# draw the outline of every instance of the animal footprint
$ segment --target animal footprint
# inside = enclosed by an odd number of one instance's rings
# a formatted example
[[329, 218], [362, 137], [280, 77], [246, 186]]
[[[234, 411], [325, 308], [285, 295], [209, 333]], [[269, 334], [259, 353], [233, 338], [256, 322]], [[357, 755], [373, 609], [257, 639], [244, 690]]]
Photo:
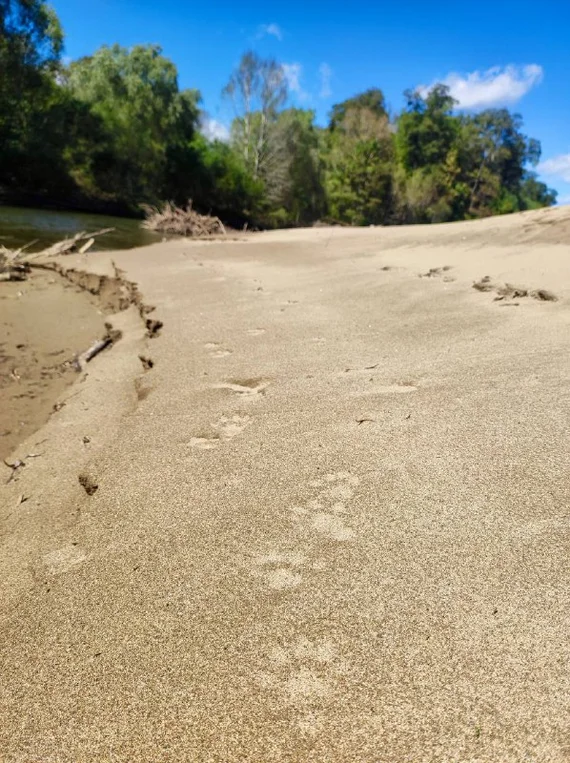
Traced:
[[251, 424], [252, 418], [246, 414], [235, 414], [232, 416], [222, 416], [219, 421], [212, 425], [215, 434], [211, 436], [204, 436], [192, 437], [188, 443], [190, 447], [202, 450], [210, 450], [216, 448], [224, 441], [228, 441], [240, 434], [245, 428]]
[[251, 424], [252, 420], [251, 416], [244, 414], [235, 414], [232, 416], [222, 416], [221, 419], [213, 426], [218, 432], [221, 439], [229, 440], [240, 434], [245, 428]]
[[220, 437], [193, 437], [188, 442], [189, 446], [196, 449], [205, 450], [210, 450], [216, 448], [220, 443]]
[[52, 575], [56, 575], [64, 573], [76, 566], [83, 563], [87, 558], [87, 554], [77, 546], [70, 544], [46, 554], [41, 558], [44, 564]]
[[345, 521], [344, 517], [348, 512], [347, 504], [353, 496], [355, 487], [360, 483], [358, 477], [347, 472], [326, 474], [324, 478], [311, 482], [310, 487], [318, 489], [318, 494], [303, 505], [292, 508], [292, 512], [300, 529], [304, 531], [310, 530], [330, 539], [338, 542], [351, 540], [355, 537], [356, 533]]
[[205, 349], [208, 350], [211, 357], [219, 359], [220, 358], [226, 357], [232, 354], [230, 350], [223, 348], [221, 344], [212, 342], [204, 344]]
[[335, 514], [331, 514], [324, 512], [319, 512], [312, 516], [311, 523], [312, 529], [329, 538], [336, 541], [345, 541], [353, 539], [356, 536], [354, 530], [346, 525], [342, 518]]
[[[338, 648], [331, 638], [325, 637], [312, 640], [302, 636], [287, 645], [275, 645], [268, 651], [264, 668], [256, 677], [263, 688], [279, 692], [287, 704], [304, 712], [312, 705], [321, 701], [333, 694], [335, 682], [346, 670]], [[308, 719], [305, 715], [299, 723], [302, 727]]]
[[256, 379], [233, 380], [215, 385], [215, 388], [222, 389], [227, 389], [237, 394], [245, 396], [265, 395], [265, 389], [269, 386], [269, 382], [268, 382], [258, 378]]
[[303, 554], [293, 553], [286, 553], [272, 552], [268, 554], [257, 556], [254, 560], [254, 567], [252, 571], [255, 577], [260, 577], [268, 588], [275, 590], [283, 590], [297, 587], [302, 581], [302, 577], [298, 570], [303, 564], [305, 560]]

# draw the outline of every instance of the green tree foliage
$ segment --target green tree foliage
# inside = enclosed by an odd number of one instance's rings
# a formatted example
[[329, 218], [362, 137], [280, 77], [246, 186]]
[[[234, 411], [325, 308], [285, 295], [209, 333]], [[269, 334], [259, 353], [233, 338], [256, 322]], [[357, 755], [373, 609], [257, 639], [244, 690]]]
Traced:
[[179, 91], [176, 68], [170, 60], [164, 57], [159, 46], [136, 46], [129, 50], [116, 46], [102, 48], [91, 57], [81, 59], [70, 66], [67, 77], [67, 87], [75, 99], [89, 108], [90, 113], [98, 122], [98, 140], [90, 148], [90, 155], [85, 157], [82, 176], [77, 178], [91, 193], [104, 194], [133, 206], [142, 201], [155, 202], [168, 190], [168, 179], [175, 175], [172, 165], [179, 162], [185, 165], [192, 157], [183, 155], [196, 132], [199, 114], [198, 105], [199, 94], [195, 91]]
[[523, 133], [521, 117], [504, 109], [489, 109], [477, 114], [460, 114], [447, 87], [438, 84], [428, 92], [406, 91], [404, 110], [392, 118], [380, 89], [372, 88], [333, 106], [327, 128], [317, 127], [313, 111], [290, 107], [285, 70], [277, 61], [246, 52], [223, 89], [235, 112], [229, 143], [207, 139], [200, 131], [200, 97], [197, 90], [180, 90], [176, 67], [156, 45], [106, 46], [66, 67], [61, 64], [63, 37], [56, 15], [44, 0], [0, 0], [0, 194], [3, 198], [136, 213], [141, 202], [156, 204], [168, 200], [184, 205], [191, 198], [197, 210], [215, 213], [234, 226], [248, 224], [267, 226], [308, 225], [321, 218], [353, 225], [451, 221], [534, 208], [555, 204], [556, 194], [531, 172], [540, 157], [540, 144]]
[[326, 188], [330, 215], [333, 219], [355, 225], [385, 223], [390, 221], [393, 209], [393, 187], [394, 143], [382, 92], [376, 89], [370, 90], [333, 107], [328, 130], [324, 137], [326, 164]]
[[252, 222], [257, 222], [264, 202], [264, 187], [262, 181], [254, 178], [247, 170], [240, 155], [235, 152], [229, 145], [218, 140], [210, 142], [200, 135], [194, 140], [192, 147], [196, 154], [191, 179], [192, 188], [185, 194], [185, 198], [192, 198], [204, 213], [214, 213], [230, 225], [240, 228]]
[[0, 189], [48, 187], [61, 178], [63, 167], [62, 149], [65, 144], [63, 125], [67, 117], [67, 102], [55, 81], [63, 43], [62, 32], [54, 12], [42, 0], [0, 0]]

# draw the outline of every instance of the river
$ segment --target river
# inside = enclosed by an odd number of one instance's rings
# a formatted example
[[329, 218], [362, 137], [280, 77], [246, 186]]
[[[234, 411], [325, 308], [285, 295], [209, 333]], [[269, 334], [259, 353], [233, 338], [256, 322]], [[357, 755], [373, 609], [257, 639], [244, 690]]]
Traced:
[[37, 239], [36, 243], [29, 251], [37, 251], [65, 238], [82, 231], [92, 232], [104, 228], [114, 228], [113, 232], [96, 239], [93, 250], [105, 250], [128, 249], [155, 243], [161, 240], [161, 235], [141, 228], [140, 220], [85, 213], [46, 210], [0, 206], [0, 244], [12, 250]]

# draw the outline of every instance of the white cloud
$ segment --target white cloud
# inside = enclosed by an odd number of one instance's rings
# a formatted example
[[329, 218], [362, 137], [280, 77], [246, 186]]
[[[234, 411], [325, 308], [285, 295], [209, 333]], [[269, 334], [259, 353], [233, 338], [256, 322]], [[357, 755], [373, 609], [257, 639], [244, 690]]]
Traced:
[[275, 23], [271, 23], [267, 24], [263, 24], [259, 26], [257, 37], [259, 39], [267, 35], [274, 36], [277, 40], [281, 41], [283, 38], [283, 34], [281, 29], [279, 25]]
[[298, 63], [285, 64], [282, 65], [283, 72], [289, 88], [292, 92], [297, 93], [301, 92], [302, 90], [300, 83], [300, 78], [302, 74], [302, 65]]
[[319, 94], [321, 98], [328, 98], [332, 95], [331, 82], [331, 78], [333, 73], [331, 68], [326, 62], [322, 62], [319, 68], [319, 73], [321, 81], [321, 88]]
[[[463, 75], [453, 72], [440, 82], [449, 87], [451, 95], [458, 101], [460, 108], [471, 109], [489, 107], [516, 102], [526, 94], [531, 88], [540, 83], [543, 77], [543, 68], [535, 63], [521, 67], [512, 65], [504, 67], [494, 67], [482, 72], [476, 71]], [[429, 86], [421, 85], [417, 88], [421, 95], [425, 96], [436, 83]]]
[[540, 173], [549, 176], [559, 178], [567, 182], [570, 182], [570, 153], [556, 156], [540, 163], [537, 168]]
[[229, 142], [230, 132], [227, 126], [215, 119], [207, 118], [202, 121], [201, 130], [204, 136], [210, 140], [218, 140], [224, 142]]
[[290, 92], [296, 96], [298, 100], [304, 101], [310, 98], [309, 94], [304, 90], [301, 84], [301, 77], [304, 69], [300, 63], [286, 63], [282, 65], [283, 72]]

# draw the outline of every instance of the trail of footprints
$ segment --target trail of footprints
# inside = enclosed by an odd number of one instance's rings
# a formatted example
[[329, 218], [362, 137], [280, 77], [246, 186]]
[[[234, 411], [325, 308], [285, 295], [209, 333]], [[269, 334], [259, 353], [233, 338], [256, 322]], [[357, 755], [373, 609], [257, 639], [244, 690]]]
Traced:
[[[350, 671], [343, 655], [347, 652], [338, 635], [328, 634], [311, 635], [301, 634], [289, 642], [273, 642], [268, 645], [256, 678], [262, 690], [278, 695], [279, 701], [294, 710], [296, 730], [303, 736], [315, 737], [324, 731], [323, 705], [334, 700], [343, 677]], [[350, 502], [359, 483], [358, 477], [346, 471], [328, 474], [308, 484], [310, 499], [288, 509], [293, 524], [300, 537], [300, 550], [275, 548], [254, 557], [250, 571], [267, 591], [285, 593], [300, 586], [309, 573], [326, 569], [325, 561], [319, 558], [319, 538], [338, 543], [350, 542], [357, 535], [350, 523]]]
[[[192, 449], [201, 450], [211, 450], [241, 434], [253, 421], [252, 416], [245, 413], [235, 413], [231, 415], [222, 415], [215, 423], [211, 424], [208, 432], [190, 438], [188, 444]], [[255, 397], [265, 394], [266, 389], [269, 385], [269, 381], [259, 378], [250, 379], [232, 379], [214, 384], [213, 388], [226, 390], [240, 397]], [[232, 351], [226, 348], [220, 342], [208, 342], [203, 346], [212, 358], [221, 359], [231, 355]], [[258, 336], [264, 333], [265, 329], [258, 328], [248, 330], [248, 336]]]
[[255, 556], [250, 570], [254, 577], [259, 578], [264, 587], [269, 590], [281, 590], [295, 588], [303, 582], [303, 573], [307, 570], [323, 570], [323, 563], [317, 559], [310, 559], [315, 536], [337, 542], [345, 542], [353, 540], [356, 535], [349, 518], [349, 503], [359, 482], [358, 477], [347, 472], [328, 473], [324, 478], [313, 481], [309, 486], [316, 494], [306, 502], [288, 509], [292, 523], [308, 550], [305, 554], [285, 549], [271, 549], [266, 553]]

